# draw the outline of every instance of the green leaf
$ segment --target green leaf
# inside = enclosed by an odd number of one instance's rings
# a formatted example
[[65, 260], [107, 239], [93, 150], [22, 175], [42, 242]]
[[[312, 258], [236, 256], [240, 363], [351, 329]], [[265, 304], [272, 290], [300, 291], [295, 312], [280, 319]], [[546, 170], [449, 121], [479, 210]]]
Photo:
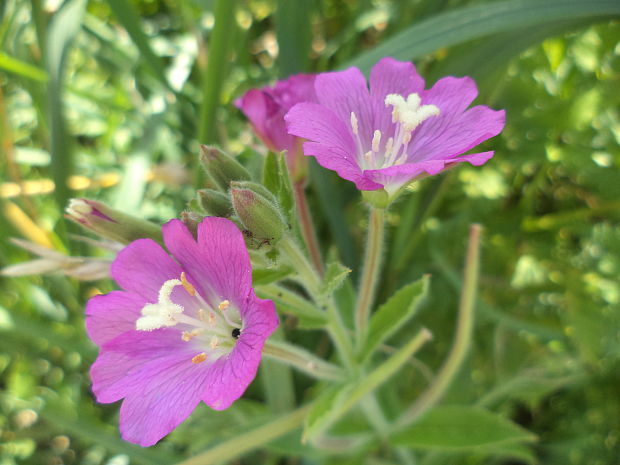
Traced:
[[165, 74], [163, 62], [153, 51], [149, 43], [149, 39], [142, 29], [140, 17], [131, 3], [124, 0], [108, 0], [109, 5], [119, 21], [127, 31], [127, 32], [140, 52], [140, 57], [151, 71], [167, 88], [171, 89]]
[[364, 346], [362, 350], [361, 359], [366, 359], [375, 351], [377, 347], [395, 333], [414, 316], [419, 308], [420, 304], [427, 295], [429, 284], [429, 276], [424, 276], [423, 278], [407, 285], [400, 289], [393, 295], [373, 314], [369, 323], [368, 335]]
[[498, 33], [511, 31], [533, 26], [548, 26], [554, 22], [588, 18], [599, 18], [609, 20], [609, 15], [620, 15], [620, 3], [616, 0], [547, 0], [543, 2], [539, 0], [511, 0], [507, 1], [489, 3], [456, 9], [436, 15], [419, 23], [415, 24], [395, 35], [370, 51], [359, 56], [344, 66], [356, 66], [366, 72], [380, 59], [385, 56], [391, 56], [397, 59], [410, 60], [449, 46]]
[[86, 0], [70, 0], [65, 2], [59, 11], [53, 16], [47, 32], [46, 65], [49, 78], [48, 88], [49, 108], [49, 117], [51, 141], [52, 174], [55, 185], [55, 194], [57, 203], [61, 210], [65, 208], [69, 195], [67, 180], [73, 170], [72, 142], [67, 132], [63, 108], [63, 89], [65, 61], [74, 38], [80, 29], [82, 19], [86, 5]]
[[254, 286], [259, 285], [269, 284], [283, 279], [293, 272], [290, 267], [284, 266], [285, 267], [271, 268], [254, 268], [252, 271], [252, 278]]
[[531, 441], [536, 440], [534, 435], [516, 424], [489, 411], [475, 407], [455, 405], [437, 407], [431, 410], [418, 422], [393, 436], [393, 444], [422, 449], [442, 449], [465, 450], [478, 447], [495, 446], [508, 443]]
[[321, 290], [321, 296], [325, 299], [332, 295], [344, 282], [351, 272], [351, 269], [343, 265], [339, 261], [335, 260], [329, 262], [326, 269]]
[[394, 375], [423, 344], [430, 339], [431, 335], [427, 330], [422, 330], [418, 335], [410, 340], [406, 345], [393, 355], [389, 359], [359, 380], [352, 381], [341, 385], [336, 385], [322, 393], [312, 407], [307, 417], [302, 440], [312, 440], [318, 437], [356, 405], [362, 398], [376, 389]]

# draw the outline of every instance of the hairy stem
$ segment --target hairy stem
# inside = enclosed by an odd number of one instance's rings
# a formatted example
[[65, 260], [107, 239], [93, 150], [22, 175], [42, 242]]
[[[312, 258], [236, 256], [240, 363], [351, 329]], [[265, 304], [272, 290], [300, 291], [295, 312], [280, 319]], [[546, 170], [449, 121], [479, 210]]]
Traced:
[[339, 367], [323, 360], [306, 350], [280, 340], [270, 340], [265, 345], [263, 351], [263, 355], [274, 360], [279, 361], [319, 379], [334, 380], [338, 380], [343, 378], [343, 372]]
[[226, 441], [222, 442], [210, 449], [182, 462], [177, 463], [177, 465], [206, 465], [227, 462], [238, 457], [271, 441], [301, 427], [304, 421], [310, 406], [304, 406], [290, 413], [280, 417], [259, 427], [236, 436]]
[[376, 294], [376, 290], [382, 257], [384, 237], [384, 222], [385, 210], [373, 207], [371, 207], [369, 219], [368, 234], [363, 272], [359, 287], [357, 304], [355, 313], [356, 339], [358, 348], [363, 346], [366, 334], [371, 307]]
[[323, 277], [324, 269], [319, 246], [312, 219], [308, 206], [307, 199], [305, 194], [303, 181], [297, 181], [293, 183], [293, 189], [297, 210], [301, 233], [306, 245], [312, 262], [319, 275]]
[[474, 312], [479, 270], [479, 245], [481, 229], [480, 225], [475, 224], [470, 227], [470, 231], [464, 275], [463, 287], [460, 298], [458, 319], [455, 338], [451, 351], [433, 382], [408, 410], [404, 412], [395, 425], [395, 429], [400, 429], [413, 423], [427, 411], [439, 402], [451, 384], [459, 370], [468, 352], [471, 342], [474, 323]]

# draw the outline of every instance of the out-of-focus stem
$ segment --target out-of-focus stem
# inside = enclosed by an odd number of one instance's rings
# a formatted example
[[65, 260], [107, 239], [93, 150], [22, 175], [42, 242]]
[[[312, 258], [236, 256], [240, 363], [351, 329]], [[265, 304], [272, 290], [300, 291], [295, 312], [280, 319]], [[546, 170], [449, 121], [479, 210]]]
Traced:
[[479, 245], [481, 229], [480, 225], [475, 224], [470, 227], [470, 231], [464, 275], [463, 285], [459, 305], [459, 314], [453, 347], [439, 372], [431, 384], [409, 409], [404, 412], [395, 425], [395, 429], [406, 427], [414, 422], [427, 411], [438, 403], [449, 387], [467, 355], [471, 343], [474, 321], [474, 313], [479, 271]]
[[327, 362], [315, 356], [303, 348], [295, 346], [279, 340], [270, 340], [264, 345], [263, 354], [267, 357], [289, 365], [314, 377], [319, 379], [334, 380], [339, 380], [343, 378], [343, 371], [337, 366]]
[[369, 220], [367, 241], [363, 272], [358, 291], [358, 299], [355, 314], [356, 340], [358, 348], [363, 346], [366, 334], [370, 312], [376, 292], [377, 282], [381, 265], [383, 244], [384, 240], [384, 222], [385, 210], [373, 207], [371, 207]]
[[240, 456], [249, 451], [259, 447], [287, 433], [301, 427], [309, 410], [310, 406], [304, 406], [286, 415], [280, 417], [257, 428], [241, 434], [187, 460], [178, 463], [175, 465], [206, 465], [226, 462]]
[[324, 270], [320, 250], [311, 215], [309, 210], [304, 188], [304, 181], [294, 181], [293, 188], [297, 210], [301, 233], [309, 252], [310, 258], [319, 275], [323, 276]]

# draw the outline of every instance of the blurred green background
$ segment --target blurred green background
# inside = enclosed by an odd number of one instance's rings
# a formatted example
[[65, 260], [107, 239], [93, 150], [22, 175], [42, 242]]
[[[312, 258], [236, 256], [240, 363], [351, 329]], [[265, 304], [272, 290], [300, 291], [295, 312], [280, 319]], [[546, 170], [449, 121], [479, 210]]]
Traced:
[[[446, 402], [475, 404], [501, 412], [539, 437], [532, 445], [501, 451], [420, 452], [419, 464], [489, 464], [612, 465], [620, 463], [620, 158], [620, 2], [610, 0], [488, 1], [468, 0], [87, 0], [6, 0], [0, 3], [0, 208], [0, 267], [31, 260], [33, 256], [8, 242], [15, 236], [70, 254], [110, 257], [107, 251], [68, 238], [78, 232], [61, 217], [69, 197], [87, 196], [160, 223], [179, 214], [196, 192], [198, 143], [217, 143], [252, 164], [261, 147], [232, 101], [246, 90], [298, 72], [315, 72], [357, 65], [366, 73], [381, 55], [413, 60], [429, 84], [446, 74], [474, 76], [480, 88], [479, 102], [508, 112], [505, 132], [483, 146], [497, 155], [482, 168], [465, 166], [419, 183], [389, 211], [389, 246], [378, 301], [425, 273], [432, 273], [432, 290], [415, 324], [430, 327], [436, 339], [419, 354], [418, 369], [403, 373], [396, 385], [381, 392], [387, 411], [396, 414], [422, 390], [425, 373], [436, 371], [451, 343], [468, 224], [478, 222], [485, 226], [480, 294], [474, 348]], [[0, 464], [172, 464], [265, 421], [288, 405], [274, 405], [262, 372], [245, 397], [227, 411], [215, 413], [202, 407], [164, 444], [142, 450], [118, 439], [116, 406], [96, 405], [89, 391], [88, 368], [97, 353], [83, 329], [83, 306], [88, 296], [114, 288], [110, 281], [83, 282], [58, 274], [17, 278], [0, 277]], [[314, 165], [309, 193], [322, 243], [333, 242], [342, 261], [356, 272], [366, 230], [364, 208], [353, 185]], [[381, 447], [339, 455], [302, 446], [294, 433], [247, 455], [236, 463], [256, 464], [391, 463], [390, 453]], [[322, 334], [289, 327], [286, 337], [309, 347], [321, 347]], [[311, 381], [294, 374], [296, 402], [313, 397]], [[414, 325], [398, 334], [402, 343], [411, 335]]]

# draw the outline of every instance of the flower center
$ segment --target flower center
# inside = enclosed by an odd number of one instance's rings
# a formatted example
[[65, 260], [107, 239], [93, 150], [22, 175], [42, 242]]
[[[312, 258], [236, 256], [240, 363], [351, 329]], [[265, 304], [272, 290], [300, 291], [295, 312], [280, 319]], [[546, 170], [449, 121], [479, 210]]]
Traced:
[[383, 135], [380, 130], [374, 130], [371, 145], [371, 150], [365, 151], [359, 135], [358, 119], [355, 113], [351, 111], [351, 127], [356, 140], [359, 161], [362, 169], [379, 169], [402, 164], [406, 162], [408, 145], [416, 128], [424, 121], [429, 118], [440, 114], [439, 108], [434, 105], [421, 105], [420, 96], [416, 93], [411, 93], [405, 98], [398, 94], [390, 94], [386, 96], [384, 102], [387, 107], [392, 105], [392, 121], [395, 125], [394, 137], [389, 137], [381, 149]]
[[[141, 315], [136, 321], [136, 329], [142, 331], [150, 331], [161, 328], [178, 326], [181, 331], [181, 339], [186, 342], [192, 341], [205, 351], [193, 356], [192, 362], [196, 364], [207, 360], [214, 361], [218, 358], [229, 353], [244, 329], [238, 309], [232, 307], [228, 300], [222, 300], [216, 308], [212, 307], [196, 290], [187, 280], [184, 271], [178, 279], [171, 279], [164, 282], [159, 291], [157, 302], [146, 304], [141, 311]], [[182, 286], [189, 297], [185, 302], [185, 307], [172, 301], [171, 296], [177, 286]]]

